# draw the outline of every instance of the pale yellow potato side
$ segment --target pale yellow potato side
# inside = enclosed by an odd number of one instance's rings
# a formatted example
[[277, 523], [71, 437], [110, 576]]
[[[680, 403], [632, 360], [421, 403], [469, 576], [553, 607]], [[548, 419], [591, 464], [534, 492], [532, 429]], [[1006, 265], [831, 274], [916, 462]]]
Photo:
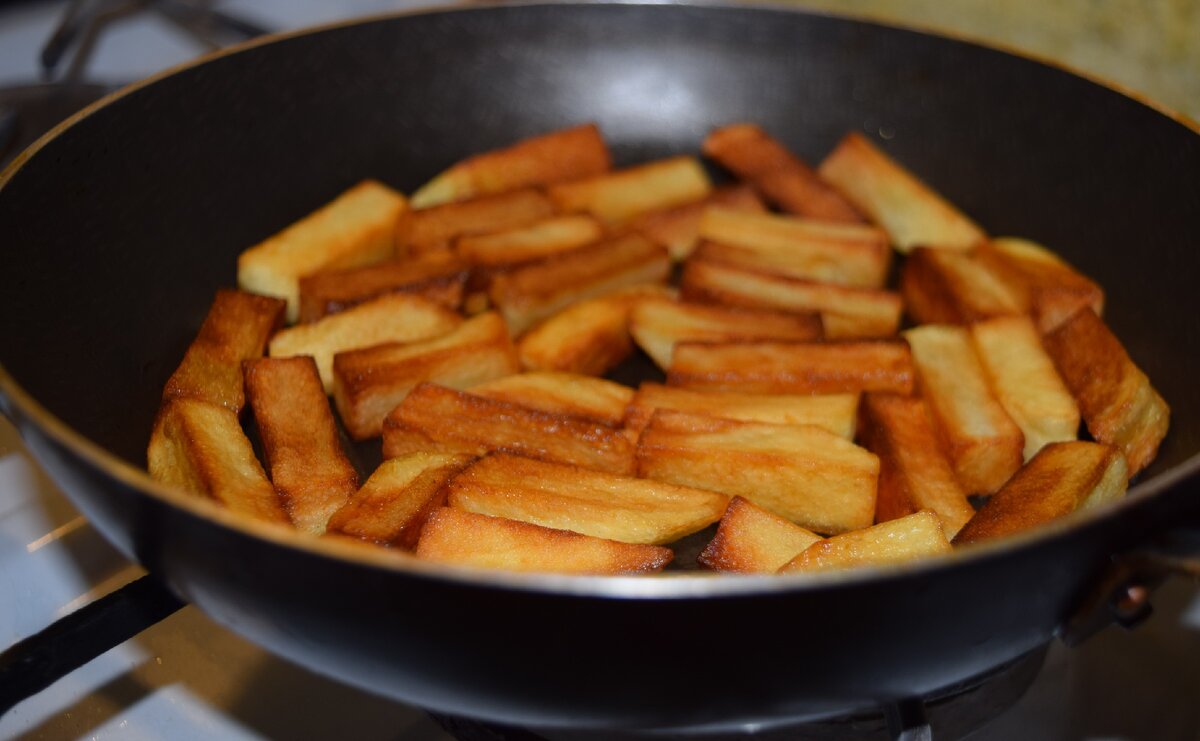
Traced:
[[238, 259], [238, 285], [245, 290], [287, 300], [287, 321], [295, 322], [299, 313], [299, 279], [322, 270], [355, 267], [385, 260], [394, 254], [394, 231], [398, 221], [408, 207], [404, 195], [376, 181], [366, 180], [345, 192], [330, 203], [271, 237], [243, 252]]

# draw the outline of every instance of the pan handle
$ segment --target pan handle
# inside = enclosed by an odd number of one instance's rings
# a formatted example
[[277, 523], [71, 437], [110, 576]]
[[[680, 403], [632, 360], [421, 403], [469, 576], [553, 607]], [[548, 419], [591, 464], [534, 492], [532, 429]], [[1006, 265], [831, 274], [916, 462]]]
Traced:
[[1152, 615], [1151, 592], [1170, 576], [1187, 578], [1200, 583], [1200, 523], [1193, 522], [1166, 533], [1151, 543], [1115, 557], [1105, 575], [1059, 632], [1060, 639], [1068, 646], [1075, 646], [1113, 622], [1130, 629]]

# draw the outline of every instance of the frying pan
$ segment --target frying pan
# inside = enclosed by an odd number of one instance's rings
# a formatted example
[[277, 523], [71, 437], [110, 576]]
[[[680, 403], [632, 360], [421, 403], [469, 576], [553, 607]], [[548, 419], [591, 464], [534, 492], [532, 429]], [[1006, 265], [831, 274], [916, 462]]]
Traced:
[[[253, 43], [116, 95], [59, 128], [10, 166], [0, 187], [4, 274], [0, 303], [0, 397], [32, 453], [106, 537], [214, 619], [280, 655], [357, 686], [444, 712], [536, 727], [726, 727], [817, 717], [931, 693], [1019, 657], [1067, 630], [1084, 604], [1104, 605], [1118, 562], [1176, 528], [1200, 522], [1194, 477], [1200, 462], [1199, 317], [1200, 137], [1189, 125], [1065, 71], [973, 45], [893, 28], [763, 6], [559, 4], [486, 7], [388, 17]], [[755, 120], [808, 160], [817, 161], [846, 130], [862, 130], [996, 234], [1021, 234], [1052, 246], [1108, 289], [1107, 320], [1173, 408], [1174, 424], [1157, 460], [1123, 500], [1101, 512], [932, 563], [819, 577], [598, 578], [490, 573], [445, 567], [281, 533], [158, 486], [142, 473], [145, 446], [163, 384], [200, 324], [215, 289], [235, 283], [235, 255], [368, 175], [409, 191], [459, 157], [587, 119], [600, 122], [620, 164], [696, 150], [708, 129], [733, 121]]]

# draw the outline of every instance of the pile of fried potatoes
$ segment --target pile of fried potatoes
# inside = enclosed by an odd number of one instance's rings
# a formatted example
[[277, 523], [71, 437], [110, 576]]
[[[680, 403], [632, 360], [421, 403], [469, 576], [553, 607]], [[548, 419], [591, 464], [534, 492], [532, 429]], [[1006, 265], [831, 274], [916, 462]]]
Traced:
[[[852, 132], [813, 170], [756, 124], [738, 123], [715, 130], [703, 141], [703, 155], [733, 183], [717, 187], [698, 156], [678, 156], [617, 170], [595, 124], [559, 130], [461, 160], [408, 197], [371, 179], [239, 255], [238, 290], [223, 289], [166, 388], [147, 452], [153, 478], [251, 516], [311, 533], [410, 552], [421, 559], [502, 569], [597, 574], [660, 572], [676, 556], [670, 546], [695, 533], [708, 541], [697, 561], [711, 571], [739, 573], [799, 572], [904, 562], [1016, 533], [1122, 496], [1129, 480], [1151, 462], [1168, 427], [1169, 409], [1101, 318], [1104, 291], [1046, 248], [1022, 239], [994, 238], [865, 137]], [[645, 353], [664, 375], [633, 388], [603, 378], [636, 351]], [[384, 462], [363, 481], [345, 453], [345, 438], [379, 441]], [[247, 429], [260, 439], [265, 471]]]

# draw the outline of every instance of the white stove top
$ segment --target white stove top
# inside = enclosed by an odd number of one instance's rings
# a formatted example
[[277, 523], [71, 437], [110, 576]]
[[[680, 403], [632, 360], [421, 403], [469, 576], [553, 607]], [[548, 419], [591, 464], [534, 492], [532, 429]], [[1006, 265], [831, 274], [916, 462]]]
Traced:
[[[419, 709], [381, 699], [327, 680], [269, 654], [214, 624], [194, 608], [188, 607], [76, 671], [0, 718], [0, 739], [271, 739], [340, 738], [439, 741], [451, 738]], [[1017, 738], [1035, 741], [1126, 739], [1133, 741], [1200, 741], [1200, 592], [1195, 585], [1171, 583], [1155, 594], [1156, 615], [1133, 633], [1110, 628], [1075, 651], [1055, 645], [1037, 682], [1017, 706], [971, 738], [986, 741]], [[36, 467], [12, 427], [0, 419], [0, 649], [33, 634], [56, 619], [142, 574], [108, 546]], [[91, 68], [95, 80], [128, 81], [189, 58], [205, 49], [152, 16], [123, 22], [101, 43]], [[36, 55], [64, 3], [20, 4], [0, 10], [0, 85], [37, 79]], [[278, 30], [294, 28], [348, 16], [423, 5], [425, 0], [332, 2], [271, 0], [267, 2], [224, 2], [221, 7]]]

